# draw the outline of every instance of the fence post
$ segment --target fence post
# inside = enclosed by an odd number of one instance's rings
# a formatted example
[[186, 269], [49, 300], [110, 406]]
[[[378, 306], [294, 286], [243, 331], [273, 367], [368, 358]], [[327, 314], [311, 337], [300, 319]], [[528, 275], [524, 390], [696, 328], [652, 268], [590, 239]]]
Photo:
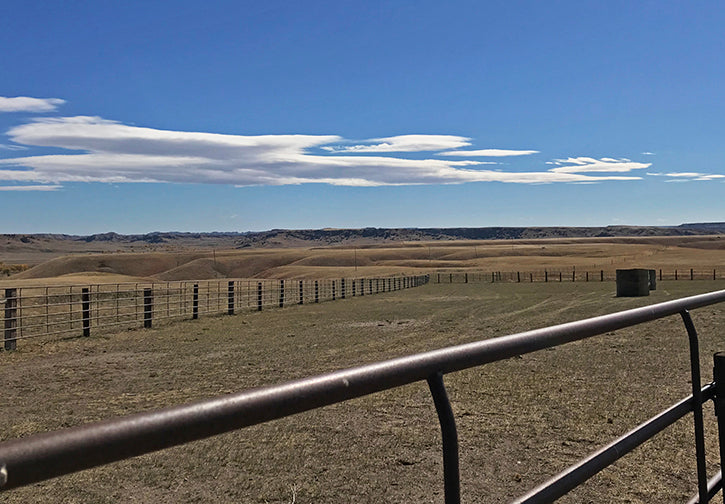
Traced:
[[197, 282], [193, 284], [192, 307], [192, 319], [194, 320], [198, 319], [199, 296], [199, 286]]
[[521, 281], [520, 274], [521, 273], [517, 271], [517, 283], [520, 283]]
[[360, 296], [364, 296], [365, 290], [365, 280], [364, 278], [360, 280]]
[[332, 280], [332, 300], [334, 301], [336, 298], [336, 288], [335, 290], [336, 285], [336, 281], [334, 280]]
[[284, 307], [285, 294], [284, 289], [284, 280], [280, 280], [279, 286], [280, 290], [279, 299], [279, 307], [282, 308]]
[[662, 269], [660, 269], [659, 272], [659, 280], [662, 281]]
[[559, 275], [559, 282], [562, 282], [562, 273], [560, 270]]
[[603, 270], [600, 270], [600, 281], [603, 282], [604, 280], [604, 274]]
[[345, 280], [343, 277], [341, 280], [341, 298], [344, 299], [345, 299], [346, 295], [346, 291]]
[[230, 315], [234, 315], [235, 294], [234, 289], [234, 281], [229, 281], [228, 284], [228, 314]]
[[589, 273], [587, 270], [586, 275], [586, 282], [590, 281], [589, 280]]
[[468, 281], [468, 273], [465, 273], [465, 279], [464, 283], [466, 283], [467, 285]]
[[82, 288], [82, 293], [81, 297], [82, 301], [82, 319], [83, 337], [90, 337], [90, 299], [89, 288]]
[[676, 268], [674, 271], [674, 274], [675, 280], [678, 280], [678, 272]]
[[718, 432], [719, 450], [721, 465], [725, 463], [725, 352], [718, 352], [714, 354], [714, 361], [713, 378], [715, 386], [715, 396], [714, 400], [715, 406], [715, 413], [717, 418]]
[[319, 303], [319, 285], [318, 280], [315, 280], [314, 285], [314, 295], [315, 303]]
[[690, 270], [690, 280], [693, 280], [694, 278], [694, 271], [692, 267]]
[[545, 270], [545, 282], [549, 283], [548, 282], [548, 272], [549, 271]]
[[17, 290], [13, 288], [5, 289], [5, 311], [4, 316], [5, 320], [4, 325], [4, 349], [7, 351], [11, 351], [16, 350], [16, 346], [17, 342], [16, 338], [18, 322], [17, 319], [17, 308], [18, 304], [17, 295]]
[[300, 280], [299, 283], [299, 303], [297, 304], [301, 305], [304, 304], [304, 291], [303, 280]]
[[153, 300], [153, 294], [151, 288], [144, 288], [143, 294], [144, 298], [144, 328], [152, 328]]
[[257, 311], [262, 311], [263, 301], [263, 287], [262, 282], [258, 282], [257, 291]]

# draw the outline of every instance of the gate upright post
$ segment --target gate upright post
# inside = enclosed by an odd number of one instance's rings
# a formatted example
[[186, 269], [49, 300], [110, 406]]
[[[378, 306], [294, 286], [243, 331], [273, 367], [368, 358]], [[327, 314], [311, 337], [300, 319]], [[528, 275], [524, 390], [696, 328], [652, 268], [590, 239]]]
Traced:
[[718, 352], [714, 354], [714, 361], [713, 378], [715, 385], [715, 396], [714, 400], [715, 406], [715, 413], [717, 418], [719, 450], [721, 467], [725, 464], [725, 352]]
[[428, 377], [427, 381], [433, 398], [441, 429], [443, 454], [444, 486], [444, 498], [445, 504], [460, 504], [460, 480], [459, 467], [458, 438], [455, 420], [443, 381], [441, 372], [438, 372]]

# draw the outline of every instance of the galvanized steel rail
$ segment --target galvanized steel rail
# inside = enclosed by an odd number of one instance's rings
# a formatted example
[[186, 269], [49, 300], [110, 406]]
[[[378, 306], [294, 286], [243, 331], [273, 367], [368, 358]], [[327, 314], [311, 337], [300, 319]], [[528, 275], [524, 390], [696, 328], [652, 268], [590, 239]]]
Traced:
[[[455, 426], [442, 378], [446, 374], [555, 346], [680, 313], [685, 318], [687, 311], [725, 301], [724, 290], [521, 333], [427, 352], [348, 369], [190, 404], [153, 411], [0, 443], [0, 481], [8, 489], [227, 432], [419, 381], [428, 381], [443, 429], [445, 498], [447, 503], [459, 502], [458, 454]], [[713, 387], [709, 385], [697, 392], [527, 495], [517, 502], [549, 502], [568, 491], [687, 413], [702, 407], [702, 401], [713, 397]], [[708, 484], [705, 474], [699, 474], [700, 502], [705, 502], [721, 483], [715, 479]], [[688, 327], [688, 336], [697, 337]]]

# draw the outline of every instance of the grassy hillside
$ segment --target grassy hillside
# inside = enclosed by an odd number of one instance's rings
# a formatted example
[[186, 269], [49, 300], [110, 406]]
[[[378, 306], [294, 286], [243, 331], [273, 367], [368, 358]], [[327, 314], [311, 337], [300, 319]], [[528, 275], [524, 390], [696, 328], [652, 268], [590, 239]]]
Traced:
[[697, 269], [725, 268], [725, 236], [694, 236], [688, 237], [599, 238], [581, 238], [522, 240], [478, 240], [435, 242], [413, 242], [361, 247], [334, 247], [263, 249], [254, 248], [201, 251], [83, 254], [67, 255], [55, 258], [9, 278], [1, 283], [48, 279], [59, 281], [82, 281], [84, 275], [91, 275], [95, 282], [102, 282], [105, 276], [110, 283], [126, 277], [130, 282], [140, 279], [163, 281], [226, 278], [326, 278], [344, 276], [373, 276], [393, 274], [444, 271], [527, 271], [546, 269], [568, 271], [572, 269], [592, 271], [631, 267]]

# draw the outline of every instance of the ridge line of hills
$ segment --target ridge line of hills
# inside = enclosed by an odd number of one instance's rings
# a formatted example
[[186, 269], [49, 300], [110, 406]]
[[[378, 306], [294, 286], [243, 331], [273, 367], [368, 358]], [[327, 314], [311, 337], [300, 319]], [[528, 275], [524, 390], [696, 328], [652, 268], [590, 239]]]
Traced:
[[636, 226], [614, 225], [598, 227], [465, 227], [443, 228], [377, 228], [373, 227], [353, 229], [344, 228], [308, 229], [277, 229], [255, 232], [157, 232], [127, 235], [111, 232], [85, 236], [47, 233], [33, 234], [0, 234], [5, 239], [15, 239], [27, 244], [37, 240], [46, 240], [94, 243], [130, 243], [137, 242], [155, 245], [191, 244], [198, 242], [197, 246], [228, 246], [234, 248], [261, 247], [289, 247], [317, 245], [341, 245], [361, 242], [371, 244], [401, 241], [474, 240], [495, 240], [565, 238], [687, 236], [725, 234], [725, 222], [712, 223], [689, 223], [676, 226]]

